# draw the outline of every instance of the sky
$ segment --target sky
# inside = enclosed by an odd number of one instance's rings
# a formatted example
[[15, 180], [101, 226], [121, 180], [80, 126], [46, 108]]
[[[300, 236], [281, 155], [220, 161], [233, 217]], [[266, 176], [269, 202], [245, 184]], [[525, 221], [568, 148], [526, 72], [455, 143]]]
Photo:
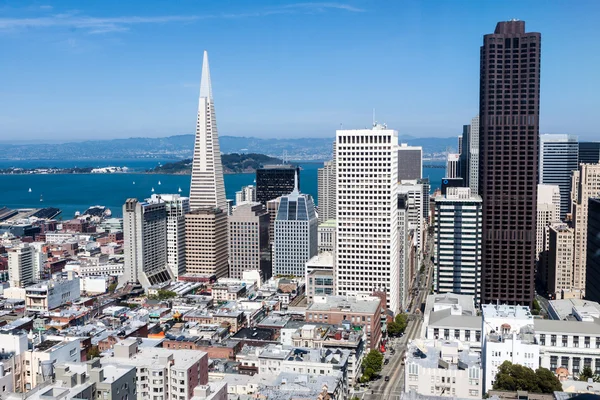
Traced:
[[369, 127], [373, 118], [404, 134], [419, 137], [446, 137], [458, 135], [478, 110], [479, 84], [479, 49], [484, 34], [493, 32], [497, 22], [517, 18], [526, 21], [526, 31], [542, 32], [541, 133], [569, 133], [586, 140], [600, 140], [600, 131], [594, 115], [600, 107], [599, 53], [600, 23], [600, 1], [486, 1], [464, 0], [422, 1], [378, 1], [356, 0], [326, 2], [153, 0], [137, 1], [0, 1], [0, 142], [41, 142], [136, 137], [157, 137], [194, 133], [203, 51], [208, 50], [219, 135], [289, 138], [310, 137], [332, 137], [340, 126], [348, 129]]

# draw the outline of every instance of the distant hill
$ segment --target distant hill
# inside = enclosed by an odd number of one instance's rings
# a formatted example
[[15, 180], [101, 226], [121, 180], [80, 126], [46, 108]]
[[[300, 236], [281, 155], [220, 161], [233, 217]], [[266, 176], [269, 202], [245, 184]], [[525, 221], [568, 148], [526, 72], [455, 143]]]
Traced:
[[[230, 154], [222, 154], [223, 173], [248, 173], [255, 172], [257, 168], [267, 164], [277, 164], [282, 163], [282, 160], [261, 154], [252, 153], [250, 154], [242, 154], [234, 153]], [[166, 174], [190, 174], [192, 167], [192, 158], [182, 160], [158, 166], [146, 172]]]
[[[191, 158], [193, 154], [194, 135], [177, 135], [163, 138], [135, 138], [76, 142], [57, 144], [14, 144], [1, 143], [0, 148], [0, 159], [24, 160], [22, 159], [48, 160], [69, 159], [73, 160], [100, 159], [166, 158], [179, 159]], [[220, 136], [220, 151], [226, 154], [232, 153], [247, 154], [253, 153], [282, 158], [285, 154], [286, 160], [308, 161], [312, 160], [319, 161], [331, 159], [334, 138], [263, 139], [251, 137]], [[401, 136], [400, 141], [410, 144], [423, 147], [424, 158], [440, 157], [448, 148], [457, 149], [457, 138], [416, 138], [409, 136]]]

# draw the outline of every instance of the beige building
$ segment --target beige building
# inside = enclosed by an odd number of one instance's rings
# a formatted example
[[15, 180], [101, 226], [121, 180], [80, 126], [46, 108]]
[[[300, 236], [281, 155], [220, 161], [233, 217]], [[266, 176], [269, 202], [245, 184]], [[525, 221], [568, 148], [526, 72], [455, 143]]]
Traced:
[[548, 279], [548, 292], [555, 299], [563, 298], [561, 293], [563, 290], [570, 291], [573, 286], [573, 257], [574, 231], [564, 223], [556, 223], [549, 226]]
[[574, 258], [573, 281], [573, 287], [582, 291], [582, 295], [585, 296], [586, 269], [587, 239], [588, 211], [588, 200], [592, 197], [597, 197], [600, 193], [600, 164], [580, 164], [578, 171], [573, 171], [572, 186], [572, 217], [574, 229]]
[[34, 282], [34, 262], [35, 248], [26, 243], [22, 243], [17, 246], [8, 250], [8, 267], [10, 286], [13, 287], [24, 287]]
[[318, 220], [319, 224], [323, 223], [328, 220], [336, 218], [336, 146], [334, 141], [333, 150], [333, 160], [325, 162], [323, 167], [318, 169]]
[[227, 276], [229, 271], [228, 252], [228, 216], [223, 210], [215, 208], [198, 208], [185, 215], [185, 236], [186, 242], [185, 247], [186, 269], [186, 273], [214, 275], [218, 278]]
[[234, 278], [241, 279], [244, 270], [258, 270], [261, 274], [261, 279], [268, 280], [271, 275], [271, 257], [269, 247], [269, 234], [270, 216], [266, 209], [261, 203], [255, 202], [246, 202], [237, 206], [229, 218], [229, 277]]
[[538, 184], [537, 191], [537, 218], [536, 241], [536, 256], [540, 258], [540, 253], [548, 249], [548, 228], [552, 222], [556, 222], [560, 220], [560, 190], [558, 185]]
[[280, 197], [267, 201], [266, 206], [268, 212], [270, 216], [269, 231], [269, 241], [271, 245], [274, 241], [275, 223], [276, 219], [280, 201], [282, 197]]
[[318, 225], [318, 252], [334, 252], [335, 248], [336, 236], [336, 219], [331, 219], [333, 220], [328, 220]]

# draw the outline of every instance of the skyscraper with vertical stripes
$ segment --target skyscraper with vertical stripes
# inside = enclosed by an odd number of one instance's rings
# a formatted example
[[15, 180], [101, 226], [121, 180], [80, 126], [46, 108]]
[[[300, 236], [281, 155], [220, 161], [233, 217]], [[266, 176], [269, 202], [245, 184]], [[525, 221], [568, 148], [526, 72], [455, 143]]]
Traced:
[[222, 164], [212, 91], [207, 51], [204, 51], [197, 121], [191, 179], [190, 198], [190, 210], [209, 207], [227, 211]]

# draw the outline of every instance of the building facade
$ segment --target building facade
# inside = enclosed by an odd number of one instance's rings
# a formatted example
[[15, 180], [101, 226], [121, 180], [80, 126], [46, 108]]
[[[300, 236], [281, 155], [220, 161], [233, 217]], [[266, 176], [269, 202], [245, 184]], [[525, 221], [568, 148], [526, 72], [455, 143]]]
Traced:
[[561, 193], [558, 185], [543, 184], [539, 184], [537, 188], [537, 214], [536, 237], [536, 252], [538, 259], [541, 253], [548, 249], [548, 241], [547, 232], [550, 224], [560, 221]]
[[[514, 304], [532, 304], [535, 292], [534, 279], [535, 274], [537, 181], [538, 177], [540, 63], [541, 34], [536, 32], [525, 32], [525, 21], [498, 22], [494, 33], [484, 35], [481, 51], [480, 88], [480, 161], [479, 192], [483, 201], [482, 298], [484, 303], [499, 301]], [[510, 96], [511, 100], [503, 100], [503, 96]]]
[[252, 185], [247, 185], [249, 186], [243, 186], [240, 191], [236, 191], [236, 197], [235, 201], [236, 205], [239, 205], [245, 202], [256, 202], [256, 187]]
[[297, 174], [298, 181], [298, 188], [300, 191], [300, 169], [288, 164], [281, 165], [267, 165], [262, 168], [257, 169], [256, 174], [256, 201], [266, 205], [267, 202], [281, 196], [291, 193], [294, 189], [294, 181]]
[[600, 163], [600, 142], [579, 142], [578, 161], [579, 163], [594, 164]]
[[549, 294], [555, 299], [560, 299], [562, 290], [570, 291], [573, 287], [573, 263], [574, 259], [573, 255], [574, 245], [574, 232], [566, 223], [557, 222], [549, 226], [548, 231], [548, 246], [547, 267], [548, 271], [547, 288]]
[[27, 243], [21, 243], [15, 247], [8, 249], [8, 270], [10, 286], [13, 287], [24, 287], [34, 282], [34, 270], [35, 248]]
[[335, 219], [336, 214], [335, 193], [336, 193], [335, 186], [335, 173], [336, 175], [335, 161], [326, 161], [323, 167], [318, 169], [318, 220], [320, 224], [331, 219]]
[[600, 302], [600, 198], [590, 198], [588, 206], [588, 228], [587, 259], [586, 263], [587, 267], [586, 282], [586, 298], [593, 301]]
[[228, 248], [228, 217], [225, 211], [217, 208], [198, 208], [185, 215], [185, 245], [186, 273], [209, 275], [216, 275], [217, 278], [228, 276], [229, 271]]
[[398, 149], [398, 181], [407, 180], [416, 180], [422, 178], [422, 146], [409, 146], [405, 143], [401, 143]]
[[398, 132], [381, 125], [375, 125], [372, 129], [354, 130], [340, 130], [336, 131], [337, 162], [336, 201], [337, 205], [336, 250], [336, 289], [338, 294], [345, 295], [360, 293], [371, 293], [375, 290], [386, 291], [389, 307], [396, 313], [402, 306], [399, 297], [400, 264], [399, 266], [397, 198], [398, 175]]
[[451, 153], [447, 155], [446, 172], [446, 178], [457, 178], [461, 176], [460, 171], [460, 154]]

